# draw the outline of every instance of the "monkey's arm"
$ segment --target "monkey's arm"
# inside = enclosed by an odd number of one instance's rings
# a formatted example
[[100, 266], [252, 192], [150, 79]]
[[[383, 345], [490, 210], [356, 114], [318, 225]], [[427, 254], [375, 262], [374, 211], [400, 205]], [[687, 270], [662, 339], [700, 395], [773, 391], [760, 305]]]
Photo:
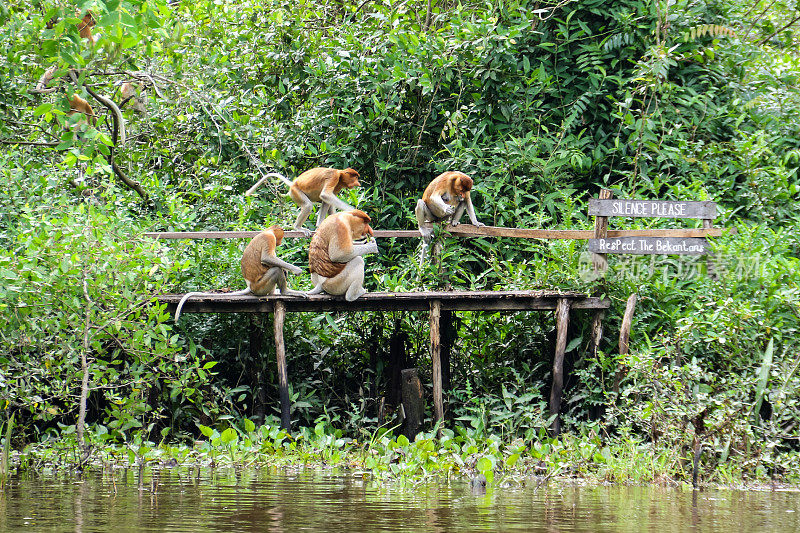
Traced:
[[302, 274], [302, 269], [289, 263], [282, 260], [276, 256], [269, 254], [267, 250], [263, 250], [261, 257], [261, 263], [265, 265], [272, 266], [276, 266], [289, 271], [295, 274]]
[[373, 240], [365, 244], [356, 244], [348, 243], [348, 246], [341, 246], [337, 238], [333, 238], [329, 246], [329, 256], [331, 260], [335, 262], [346, 263], [358, 256], [362, 256], [371, 253], [378, 253], [377, 243]]
[[477, 227], [484, 226], [485, 224], [478, 221], [476, 217], [471, 199], [470, 193], [468, 190], [465, 195], [465, 200], [467, 213], [472, 224]]
[[453, 206], [445, 202], [440, 193], [435, 193], [431, 195], [429, 200], [426, 204], [433, 215], [438, 218], [444, 218], [454, 214], [455, 210]]
[[330, 178], [326, 181], [325, 185], [319, 195], [320, 201], [342, 211], [347, 211], [352, 210], [355, 208], [340, 199], [332, 192], [338, 182], [338, 178]]

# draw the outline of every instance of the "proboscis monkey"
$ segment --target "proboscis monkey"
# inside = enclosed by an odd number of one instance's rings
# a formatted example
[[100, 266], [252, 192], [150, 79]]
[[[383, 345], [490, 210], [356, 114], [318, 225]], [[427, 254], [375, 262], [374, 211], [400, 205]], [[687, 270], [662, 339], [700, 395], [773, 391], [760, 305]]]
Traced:
[[76, 94], [73, 94], [72, 98], [69, 100], [70, 108], [68, 115], [80, 114], [84, 117], [80, 119], [69, 129], [73, 129], [76, 133], [80, 133], [84, 129], [86, 124], [90, 124], [91, 126], [95, 126], [97, 122], [97, 119], [93, 109], [88, 102]]
[[127, 101], [130, 100], [132, 109], [139, 114], [146, 114], [147, 111], [144, 98], [138, 94], [136, 84], [131, 82], [124, 82], [120, 88], [120, 93], [122, 100], [120, 107]]
[[[241, 260], [241, 269], [248, 288], [242, 290], [223, 294], [224, 297], [252, 294], [256, 296], [264, 296], [274, 293], [276, 285], [282, 295], [299, 296], [305, 297], [306, 293], [288, 289], [284, 270], [297, 274], [303, 273], [300, 268], [278, 258], [275, 251], [277, 246], [281, 243], [284, 233], [283, 229], [278, 226], [272, 226], [257, 235], [249, 242], [244, 251]], [[184, 295], [177, 307], [175, 315], [175, 321], [177, 324], [183, 306], [190, 297], [202, 295], [220, 295], [220, 293], [191, 292]]]
[[[333, 295], [345, 295], [346, 301], [353, 301], [367, 292], [363, 287], [365, 262], [362, 256], [371, 253], [379, 253], [375, 240], [368, 241], [369, 237], [374, 235], [369, 223], [371, 218], [361, 210], [351, 210], [332, 214], [325, 219], [314, 234], [309, 247], [309, 263], [313, 289], [307, 293], [311, 295], [323, 292]], [[364, 244], [353, 242], [363, 240]]]
[[485, 225], [477, 220], [471, 200], [470, 193], [473, 186], [473, 180], [464, 173], [456, 171], [448, 171], [441, 174], [431, 181], [424, 191], [422, 199], [418, 200], [415, 211], [420, 233], [423, 239], [423, 245], [421, 255], [421, 262], [425, 260], [426, 251], [431, 241], [434, 223], [449, 219], [451, 226], [458, 226], [465, 209], [472, 224], [479, 227]]
[[295, 203], [301, 208], [294, 225], [294, 229], [302, 231], [307, 237], [312, 233], [301, 226], [307, 219], [313, 207], [313, 202], [321, 203], [317, 217], [316, 225], [318, 228], [326, 216], [334, 214], [338, 208], [341, 212], [355, 209], [337, 197], [338, 192], [344, 188], [353, 188], [359, 186], [359, 173], [351, 168], [341, 170], [325, 167], [318, 167], [303, 172], [293, 183], [282, 175], [275, 173], [267, 174], [245, 193], [249, 197], [268, 177], [277, 177], [289, 186], [289, 193]]
[[79, 31], [80, 37], [88, 40], [94, 45], [97, 41], [98, 37], [92, 35], [91, 28], [97, 24], [91, 11], [87, 11], [77, 26]]

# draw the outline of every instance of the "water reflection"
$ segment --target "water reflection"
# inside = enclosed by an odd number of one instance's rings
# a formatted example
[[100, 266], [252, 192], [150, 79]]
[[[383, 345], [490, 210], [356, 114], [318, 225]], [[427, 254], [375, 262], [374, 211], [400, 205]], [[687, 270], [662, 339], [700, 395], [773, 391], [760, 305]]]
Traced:
[[288, 472], [263, 469], [241, 472], [176, 468], [143, 472], [124, 470], [89, 471], [81, 480], [69, 475], [15, 479], [0, 495], [0, 531], [115, 531], [225, 532], [242, 531], [481, 531], [651, 531], [655, 530], [724, 531], [800, 531], [800, 495], [796, 492], [693, 491], [653, 487], [588, 487], [552, 482], [542, 487], [498, 488], [490, 484], [485, 493], [473, 491], [467, 482], [411, 486], [367, 481], [358, 475], [330, 474], [311, 471]]

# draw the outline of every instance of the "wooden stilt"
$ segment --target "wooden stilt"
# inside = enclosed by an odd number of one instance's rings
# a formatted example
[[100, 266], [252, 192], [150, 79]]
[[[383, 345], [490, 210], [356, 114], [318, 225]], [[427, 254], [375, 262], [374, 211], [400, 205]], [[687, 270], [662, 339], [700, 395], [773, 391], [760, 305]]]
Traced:
[[[630, 332], [632, 324], [632, 320], [638, 297], [637, 293], [633, 293], [629, 297], [626, 303], [626, 307], [621, 325], [618, 348], [621, 356], [627, 355], [629, 351], [629, 344]], [[621, 381], [625, 374], [625, 368], [621, 363], [617, 368], [614, 383], [614, 392], [618, 394]]]
[[403, 422], [400, 431], [404, 435], [412, 442], [421, 429], [424, 418], [424, 401], [422, 384], [416, 368], [402, 369], [402, 409], [404, 416]]
[[281, 407], [281, 428], [288, 432], [291, 424], [290, 403], [288, 387], [288, 376], [284, 341], [283, 328], [285, 316], [285, 304], [281, 301], [276, 301], [274, 305], [274, 332], [276, 347], [276, 354], [278, 370], [280, 399]]
[[590, 346], [589, 348], [590, 356], [596, 358], [598, 354], [600, 344], [602, 340], [603, 330], [603, 326], [602, 322], [605, 313], [603, 310], [599, 310], [594, 313], [591, 331]]
[[555, 415], [550, 430], [551, 436], [557, 436], [560, 432], [560, 421], [559, 416], [562, 398], [564, 376], [563, 375], [563, 366], [567, 337], [567, 331], [569, 322], [570, 300], [563, 298], [558, 300], [556, 312], [556, 324], [557, 332], [556, 345], [553, 364], [552, 383], [549, 406], [551, 416]]
[[430, 303], [430, 331], [431, 345], [432, 367], [434, 413], [436, 422], [442, 422], [444, 417], [442, 386], [441, 349], [440, 327], [441, 307], [441, 300], [432, 300]]
[[266, 403], [265, 392], [262, 373], [263, 365], [260, 354], [264, 335], [260, 315], [254, 314], [250, 320], [249, 339], [250, 365], [249, 370], [252, 388], [254, 392], [253, 419], [263, 423], [265, 416]]
[[451, 352], [456, 336], [456, 329], [454, 325], [453, 311], [447, 310], [442, 310], [441, 315], [441, 352], [442, 374], [442, 384], [443, 394], [449, 392], [451, 387]]

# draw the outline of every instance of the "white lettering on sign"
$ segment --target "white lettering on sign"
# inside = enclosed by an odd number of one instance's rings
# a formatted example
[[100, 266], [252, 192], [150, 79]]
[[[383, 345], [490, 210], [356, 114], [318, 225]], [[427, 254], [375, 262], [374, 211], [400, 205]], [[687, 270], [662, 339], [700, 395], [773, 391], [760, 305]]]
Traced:
[[630, 237], [628, 238], [596, 239], [589, 239], [589, 251], [602, 254], [677, 254], [702, 255], [706, 253], [707, 242], [702, 238], [675, 238], [671, 237], [657, 238]]
[[612, 215], [617, 216], [656, 217], [684, 217], [687, 213], [687, 203], [675, 203], [648, 201], [612, 200]]

